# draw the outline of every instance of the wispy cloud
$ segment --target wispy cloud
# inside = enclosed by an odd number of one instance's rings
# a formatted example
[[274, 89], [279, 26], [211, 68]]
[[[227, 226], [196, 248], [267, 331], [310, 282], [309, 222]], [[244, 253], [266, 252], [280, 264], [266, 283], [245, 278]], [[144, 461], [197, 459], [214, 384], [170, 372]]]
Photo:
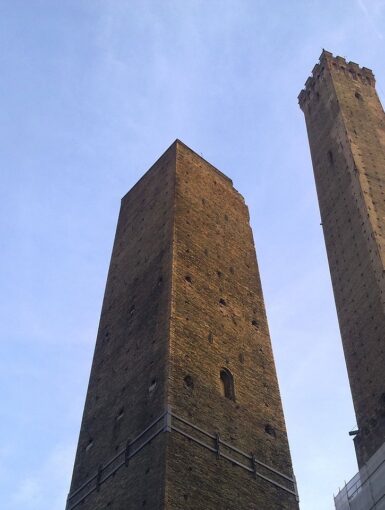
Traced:
[[357, 3], [360, 8], [369, 22], [378, 38], [382, 40], [384, 37], [382, 33], [377, 26], [378, 18], [384, 13], [385, 9], [385, 0], [357, 0]]
[[44, 507], [46, 501], [51, 501], [50, 506], [51, 510], [62, 510], [65, 501], [73, 463], [74, 449], [73, 445], [58, 445], [48, 455], [38, 470], [21, 479], [12, 499], [10, 508], [13, 510], [39, 510]]

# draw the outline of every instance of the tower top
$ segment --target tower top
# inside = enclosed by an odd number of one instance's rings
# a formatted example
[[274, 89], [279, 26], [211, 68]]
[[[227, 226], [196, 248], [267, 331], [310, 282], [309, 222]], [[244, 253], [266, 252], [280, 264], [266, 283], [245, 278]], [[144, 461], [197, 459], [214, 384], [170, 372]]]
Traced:
[[301, 109], [312, 96], [319, 80], [323, 78], [325, 71], [341, 73], [347, 77], [373, 87], [375, 86], [375, 78], [372, 70], [365, 67], [360, 67], [358, 64], [351, 61], [348, 62], [345, 58], [338, 56], [334, 57], [332, 53], [324, 49], [323, 49], [318, 62], [313, 68], [311, 76], [306, 80], [304, 89], [302, 89], [298, 97], [298, 99]]

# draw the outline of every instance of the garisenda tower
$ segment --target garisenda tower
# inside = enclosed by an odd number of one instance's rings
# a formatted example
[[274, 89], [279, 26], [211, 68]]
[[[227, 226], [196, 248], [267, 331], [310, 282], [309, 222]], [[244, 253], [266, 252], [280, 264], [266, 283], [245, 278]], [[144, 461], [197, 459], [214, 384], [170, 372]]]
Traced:
[[336, 508], [364, 510], [385, 508], [385, 115], [375, 88], [375, 79], [371, 70], [324, 51], [299, 96], [300, 106], [305, 116], [324, 235], [344, 351], [357, 422], [357, 429], [352, 431], [358, 464], [360, 471], [336, 498]]
[[122, 200], [105, 293], [71, 485], [66, 508], [84, 510], [298, 510], [298, 496], [293, 472], [247, 206], [228, 178], [177, 139]]

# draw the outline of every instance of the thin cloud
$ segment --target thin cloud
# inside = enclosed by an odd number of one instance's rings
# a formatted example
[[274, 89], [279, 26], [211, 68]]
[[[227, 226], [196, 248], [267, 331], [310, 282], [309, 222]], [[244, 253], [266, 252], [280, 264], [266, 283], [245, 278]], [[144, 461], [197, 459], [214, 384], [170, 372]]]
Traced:
[[45, 501], [51, 501], [50, 509], [55, 510], [62, 510], [66, 497], [70, 475], [73, 464], [74, 446], [72, 445], [58, 445], [53, 449], [42, 463], [41, 467], [37, 471], [30, 474], [21, 480], [15, 491], [11, 505], [11, 510], [38, 510], [44, 507]]
[[382, 32], [377, 28], [376, 24], [375, 19], [382, 15], [385, 7], [385, 2], [382, 0], [357, 0], [357, 3], [369, 22], [378, 38], [382, 40], [384, 38]]

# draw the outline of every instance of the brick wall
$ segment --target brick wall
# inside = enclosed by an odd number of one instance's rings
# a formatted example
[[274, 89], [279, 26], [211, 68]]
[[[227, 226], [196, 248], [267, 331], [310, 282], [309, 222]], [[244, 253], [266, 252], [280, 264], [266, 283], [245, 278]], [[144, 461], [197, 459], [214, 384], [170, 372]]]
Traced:
[[[182, 144], [178, 142], [176, 173], [176, 205], [173, 274], [173, 297], [171, 338], [170, 403], [176, 412], [208, 431], [220, 433], [221, 437], [243, 451], [255, 453], [258, 459], [289, 475], [292, 471], [284, 421], [264, 305], [248, 211], [243, 198], [234, 188], [230, 180], [201, 158]], [[240, 484], [246, 484], [249, 497], [244, 500], [245, 508], [268, 507], [274, 503], [273, 508], [297, 508], [294, 497], [287, 497], [265, 483], [256, 482], [235, 466], [224, 466], [224, 460], [216, 462], [215, 455], [196, 454], [190, 471], [184, 470], [184, 476], [180, 477], [181, 466], [189, 456], [190, 445], [178, 439], [169, 450], [170, 473], [169, 486], [169, 499], [176, 502], [176, 494], [188, 496], [183, 508], [215, 509], [225, 500], [229, 509], [238, 508], [241, 493]], [[234, 377], [235, 402], [224, 396], [220, 375], [222, 368], [228, 369]], [[227, 490], [224, 494], [218, 488], [208, 494], [218, 483]], [[185, 385], [185, 376], [192, 377], [193, 386]], [[184, 453], [177, 457], [176, 451]]]
[[[298, 509], [297, 497], [278, 485], [292, 489], [295, 484], [260, 465], [257, 469], [277, 482], [273, 483], [252, 473], [250, 459], [241, 456], [245, 467], [204, 446], [205, 442], [212, 447], [216, 436], [248, 455], [252, 452], [257, 460], [290, 477], [292, 473], [290, 456], [248, 212], [242, 196], [234, 189], [231, 180], [177, 140], [123, 199], [112, 256], [71, 488], [72, 492], [123, 448], [127, 439], [135, 437], [170, 406], [173, 413], [192, 424], [187, 428], [196, 438], [192, 440], [177, 432], [178, 421], [173, 418], [174, 427], [171, 432], [159, 434], [125, 465], [80, 504], [83, 510], [119, 510], [125, 508], [217, 510]], [[234, 395], [226, 395], [220, 371], [233, 378]], [[212, 437], [197, 432], [196, 426], [209, 433]], [[231, 450], [234, 460], [240, 454]]]
[[385, 283], [384, 279], [385, 191], [385, 116], [374, 87], [375, 81], [371, 71], [324, 51], [320, 59], [299, 98], [301, 107], [305, 114], [325, 240], [346, 361], [359, 432], [355, 439], [357, 456], [360, 467], [385, 441], [385, 335]]

